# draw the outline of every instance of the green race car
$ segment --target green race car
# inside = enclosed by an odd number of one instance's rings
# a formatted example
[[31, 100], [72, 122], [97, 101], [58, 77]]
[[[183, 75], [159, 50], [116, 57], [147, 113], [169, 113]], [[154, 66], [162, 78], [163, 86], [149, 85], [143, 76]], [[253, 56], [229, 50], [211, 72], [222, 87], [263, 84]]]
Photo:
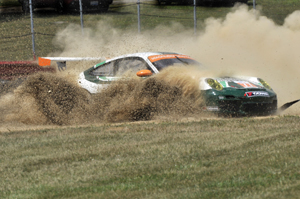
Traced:
[[263, 80], [259, 78], [255, 77], [221, 77], [217, 78], [207, 78], [202, 82], [201, 86], [206, 105], [206, 110], [217, 112], [222, 114], [237, 115], [271, 115], [277, 113], [277, 95], [267, 83]]

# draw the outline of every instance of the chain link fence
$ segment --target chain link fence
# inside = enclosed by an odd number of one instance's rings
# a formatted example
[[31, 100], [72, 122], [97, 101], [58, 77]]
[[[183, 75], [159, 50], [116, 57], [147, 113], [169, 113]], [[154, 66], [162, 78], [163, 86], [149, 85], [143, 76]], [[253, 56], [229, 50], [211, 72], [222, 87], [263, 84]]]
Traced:
[[[143, 32], [154, 28], [159, 25], [167, 26], [173, 22], [177, 22], [192, 30], [191, 35], [196, 34], [198, 29], [202, 29], [203, 20], [211, 16], [218, 17], [223, 17], [232, 10], [232, 6], [218, 7], [203, 7], [197, 6], [196, 0], [190, 1], [190, 4], [184, 5], [173, 3], [170, 5], [166, 4], [158, 5], [156, 1], [138, 1], [126, 2], [118, 1], [113, 3], [110, 7], [108, 12], [102, 13], [88, 13], [80, 12], [80, 15], [77, 13], [56, 14], [55, 10], [45, 10], [37, 9], [29, 16], [19, 12], [13, 13], [1, 13], [1, 29], [0, 38], [1, 48], [0, 60], [12, 61], [19, 60], [33, 60], [37, 56], [45, 56], [49, 53], [58, 49], [60, 47], [53, 45], [53, 39], [58, 31], [66, 27], [72, 23], [81, 24], [81, 28], [88, 27], [93, 28], [96, 22], [100, 20], [109, 21], [112, 26], [122, 29], [136, 29], [137, 33], [143, 34]], [[249, 9], [256, 8], [256, 0], [247, 2]]]

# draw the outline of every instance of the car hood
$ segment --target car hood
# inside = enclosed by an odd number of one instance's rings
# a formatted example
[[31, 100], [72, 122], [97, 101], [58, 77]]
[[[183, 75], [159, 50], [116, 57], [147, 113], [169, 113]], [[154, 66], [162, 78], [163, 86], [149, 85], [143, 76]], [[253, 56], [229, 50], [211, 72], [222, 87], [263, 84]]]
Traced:
[[[205, 90], [214, 89], [219, 90], [226, 89], [224, 90], [230, 89], [230, 90], [234, 89], [241, 90], [239, 89], [252, 91], [267, 90], [272, 90], [271, 88], [267, 88], [260, 82], [259, 78], [255, 77], [219, 77], [215, 78], [206, 77], [202, 78], [201, 77], [200, 86], [201, 90]], [[219, 84], [219, 87], [216, 85]]]

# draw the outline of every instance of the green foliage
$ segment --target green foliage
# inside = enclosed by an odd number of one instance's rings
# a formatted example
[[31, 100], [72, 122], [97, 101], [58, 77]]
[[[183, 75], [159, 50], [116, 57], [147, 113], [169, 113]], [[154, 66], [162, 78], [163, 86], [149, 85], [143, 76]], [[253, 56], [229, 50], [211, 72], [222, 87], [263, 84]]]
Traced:
[[100, 125], [92, 127], [66, 128], [57, 128], [41, 130], [0, 133], [0, 176], [0, 198], [7, 198], [296, 198], [300, 193], [299, 189], [300, 175], [299, 170], [300, 156], [298, 152], [300, 137], [300, 118], [296, 116], [287, 117], [226, 119], [214, 119], [189, 122], [148, 122]]

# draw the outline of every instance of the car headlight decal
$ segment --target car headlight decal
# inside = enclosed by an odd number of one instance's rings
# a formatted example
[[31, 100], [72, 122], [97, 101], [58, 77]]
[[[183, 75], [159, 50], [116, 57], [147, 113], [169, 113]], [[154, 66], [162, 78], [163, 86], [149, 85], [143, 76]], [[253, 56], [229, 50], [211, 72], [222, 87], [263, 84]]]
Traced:
[[207, 79], [206, 80], [206, 81], [209, 85], [211, 87], [214, 89], [218, 90], [222, 90], [223, 88], [223, 86], [216, 80], [209, 78]]
[[265, 81], [263, 79], [259, 78], [258, 77], [258, 81], [266, 88], [270, 90], [272, 90], [271, 86]]

